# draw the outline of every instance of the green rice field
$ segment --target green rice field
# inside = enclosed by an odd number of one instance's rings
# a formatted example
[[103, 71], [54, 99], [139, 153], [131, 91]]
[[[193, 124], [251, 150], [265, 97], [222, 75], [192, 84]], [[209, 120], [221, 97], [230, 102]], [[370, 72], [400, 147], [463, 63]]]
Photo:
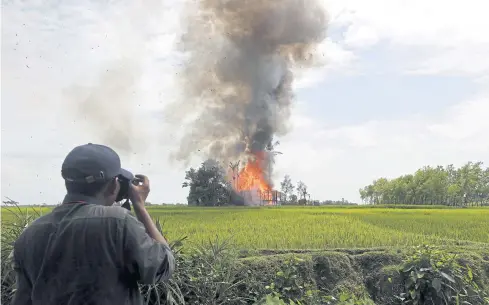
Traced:
[[[353, 248], [416, 245], [426, 243], [440, 245], [455, 245], [489, 243], [489, 208], [470, 208], [454, 209], [426, 207], [418, 208], [362, 207], [245, 207], [209, 208], [187, 207], [160, 207], [148, 207], [151, 214], [163, 223], [165, 235], [171, 240], [186, 236], [188, 243], [196, 245], [216, 238], [227, 239], [241, 249], [312, 249], [335, 248]], [[2, 222], [14, 219], [11, 213], [2, 208]], [[43, 209], [44, 214], [49, 209]]]

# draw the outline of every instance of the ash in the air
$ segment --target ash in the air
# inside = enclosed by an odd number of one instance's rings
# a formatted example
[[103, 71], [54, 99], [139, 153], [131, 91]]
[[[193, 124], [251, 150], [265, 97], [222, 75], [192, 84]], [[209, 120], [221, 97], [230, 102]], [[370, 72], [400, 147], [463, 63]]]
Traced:
[[292, 68], [300, 68], [314, 64], [314, 49], [325, 37], [327, 19], [323, 7], [314, 0], [200, 0], [197, 7], [187, 8], [185, 19], [186, 31], [182, 37], [180, 46], [187, 56], [180, 79], [183, 98], [168, 108], [166, 114], [175, 115], [184, 133], [175, 156], [178, 160], [188, 161], [193, 153], [204, 152], [207, 157], [222, 161], [224, 164], [242, 157], [248, 147], [249, 153], [263, 151], [275, 135], [281, 136], [286, 132], [293, 99], [292, 85], [293, 77]]

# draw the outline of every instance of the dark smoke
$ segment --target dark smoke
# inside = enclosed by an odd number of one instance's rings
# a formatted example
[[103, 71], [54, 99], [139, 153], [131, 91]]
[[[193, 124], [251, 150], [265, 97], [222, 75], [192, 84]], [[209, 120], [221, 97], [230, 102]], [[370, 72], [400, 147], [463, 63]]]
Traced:
[[292, 69], [307, 67], [314, 63], [314, 49], [325, 37], [327, 21], [324, 9], [314, 0], [200, 0], [198, 7], [189, 8], [185, 17], [186, 30], [182, 37], [180, 45], [186, 57], [184, 68], [180, 77], [182, 93], [182, 99], [167, 109], [167, 114], [172, 115], [184, 129], [179, 148], [175, 155], [177, 160], [188, 161], [194, 153], [203, 152], [207, 157], [219, 160], [226, 164], [230, 161], [248, 157], [245, 152], [247, 148], [252, 153], [264, 150], [274, 137], [282, 135], [287, 132], [293, 97], [292, 87], [293, 79]]

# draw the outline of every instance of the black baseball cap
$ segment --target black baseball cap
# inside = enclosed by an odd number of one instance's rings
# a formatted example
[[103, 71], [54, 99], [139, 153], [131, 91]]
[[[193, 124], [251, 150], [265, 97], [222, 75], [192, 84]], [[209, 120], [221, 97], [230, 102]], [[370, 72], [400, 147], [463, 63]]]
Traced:
[[88, 143], [88, 144], [77, 146], [67, 155], [62, 165], [62, 176], [66, 182], [82, 183], [107, 182], [117, 176], [121, 175], [127, 179], [132, 180], [135, 176], [130, 172], [122, 168], [119, 155], [111, 148], [103, 145]]

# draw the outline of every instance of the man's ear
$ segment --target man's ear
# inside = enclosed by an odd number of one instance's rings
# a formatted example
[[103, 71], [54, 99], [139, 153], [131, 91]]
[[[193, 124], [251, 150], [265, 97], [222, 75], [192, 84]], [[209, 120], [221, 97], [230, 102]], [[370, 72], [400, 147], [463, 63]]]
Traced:
[[109, 196], [117, 195], [118, 191], [118, 180], [116, 179], [112, 179], [108, 184], [106, 190], [106, 194]]

